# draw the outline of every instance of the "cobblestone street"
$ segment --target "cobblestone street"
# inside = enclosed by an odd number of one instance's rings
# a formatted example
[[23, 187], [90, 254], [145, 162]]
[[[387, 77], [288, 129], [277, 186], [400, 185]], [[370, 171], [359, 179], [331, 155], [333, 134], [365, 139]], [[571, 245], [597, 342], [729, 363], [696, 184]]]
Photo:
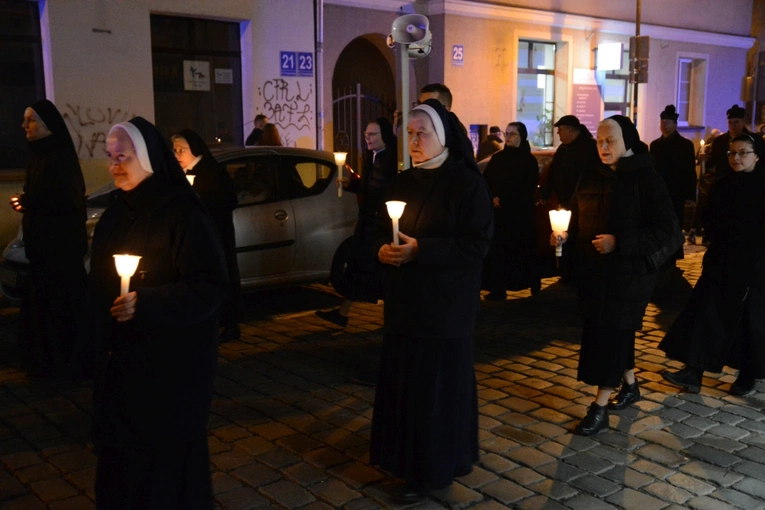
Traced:
[[[661, 370], [682, 366], [666, 359], [656, 346], [683, 304], [700, 274], [702, 250], [687, 246], [687, 257], [678, 264], [684, 271], [664, 273], [637, 338], [636, 369], [644, 399], [622, 412], [611, 412], [610, 430], [589, 438], [571, 435], [572, 428], [585, 414], [595, 390], [576, 381], [580, 329], [574, 291], [552, 279], [544, 280], [543, 290], [533, 298], [528, 291], [510, 293], [507, 302], [483, 302], [475, 335], [476, 370], [479, 387], [480, 460], [472, 473], [435, 494], [417, 508], [495, 508], [596, 510], [614, 508], [649, 510], [690, 508], [708, 510], [765, 508], [765, 385], [760, 381], [755, 395], [741, 399], [727, 394], [735, 371], [705, 377], [701, 395], [686, 394], [662, 382]], [[374, 388], [355, 383], [354, 376], [374, 370], [382, 336], [382, 305], [354, 305], [348, 328], [341, 330], [314, 316], [315, 309], [335, 306], [340, 300], [327, 287], [316, 285], [247, 295], [245, 305], [252, 312], [242, 327], [242, 339], [221, 346], [209, 432], [214, 487], [218, 508], [234, 510], [264, 507], [359, 510], [392, 506], [390, 493], [402, 483], [367, 463]], [[89, 441], [91, 383], [32, 382], [20, 371], [17, 346], [18, 309], [4, 308], [0, 317], [0, 509], [92, 509], [95, 460]]]

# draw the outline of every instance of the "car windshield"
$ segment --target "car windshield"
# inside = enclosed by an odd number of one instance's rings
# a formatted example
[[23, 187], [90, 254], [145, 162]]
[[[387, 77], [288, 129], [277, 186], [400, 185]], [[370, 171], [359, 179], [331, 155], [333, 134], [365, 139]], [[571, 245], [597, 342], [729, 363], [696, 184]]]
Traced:
[[111, 200], [111, 192], [117, 189], [112, 180], [110, 182], [100, 187], [88, 196], [86, 202], [88, 207], [97, 207], [104, 208], [108, 206]]

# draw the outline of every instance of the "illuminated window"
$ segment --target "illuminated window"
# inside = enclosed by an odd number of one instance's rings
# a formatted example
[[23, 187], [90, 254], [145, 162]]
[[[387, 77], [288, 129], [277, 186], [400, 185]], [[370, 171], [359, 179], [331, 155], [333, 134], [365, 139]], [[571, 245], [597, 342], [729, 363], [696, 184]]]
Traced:
[[528, 140], [531, 145], [538, 146], [552, 146], [553, 140], [553, 116], [555, 97], [555, 77], [556, 43], [520, 40], [518, 54], [518, 83], [517, 112], [516, 119], [526, 125], [528, 132]]
[[706, 74], [707, 62], [706, 58], [696, 58], [680, 56], [677, 63], [677, 93], [676, 104], [678, 116], [678, 126], [704, 126], [704, 111], [703, 106], [705, 102]]

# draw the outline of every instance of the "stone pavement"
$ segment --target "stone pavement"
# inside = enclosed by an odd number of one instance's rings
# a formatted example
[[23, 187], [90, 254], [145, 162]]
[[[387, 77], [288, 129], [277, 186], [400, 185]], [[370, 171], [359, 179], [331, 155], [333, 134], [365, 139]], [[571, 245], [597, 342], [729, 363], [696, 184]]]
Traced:
[[[595, 390], [576, 381], [580, 328], [575, 312], [575, 293], [552, 279], [545, 280], [544, 290], [532, 298], [527, 291], [510, 293], [506, 302], [484, 302], [476, 331], [476, 368], [479, 385], [481, 457], [473, 472], [437, 493], [417, 508], [532, 509], [692, 509], [765, 508], [765, 387], [760, 382], [755, 396], [737, 399], [726, 392], [736, 373], [731, 371], [705, 379], [701, 395], [685, 394], [662, 383], [659, 371], [680, 366], [664, 358], [657, 345], [700, 275], [701, 250], [688, 246], [688, 256], [680, 265], [684, 271], [663, 276], [637, 338], [636, 364], [645, 399], [624, 411], [611, 414], [611, 429], [588, 439], [570, 433], [591, 402]], [[338, 303], [328, 288], [317, 285], [248, 295], [247, 308], [261, 310], [246, 319], [241, 340], [221, 346], [209, 435], [214, 485], [218, 508], [234, 510], [263, 507], [358, 510], [392, 506], [389, 493], [402, 483], [368, 464], [368, 445], [374, 389], [354, 383], [351, 377], [372, 369], [381, 342], [382, 306], [354, 305], [349, 327], [342, 331], [314, 317], [313, 310]], [[93, 509], [94, 458], [88, 438], [91, 391], [87, 383], [31, 382], [18, 369], [18, 311], [5, 308], [0, 323], [0, 509]]]

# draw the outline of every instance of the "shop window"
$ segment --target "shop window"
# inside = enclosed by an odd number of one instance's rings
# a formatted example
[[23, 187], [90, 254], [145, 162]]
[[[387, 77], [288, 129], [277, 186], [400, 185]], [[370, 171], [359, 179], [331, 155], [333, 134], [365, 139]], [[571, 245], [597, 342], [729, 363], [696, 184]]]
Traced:
[[531, 145], [538, 146], [552, 146], [553, 140], [553, 116], [555, 100], [555, 77], [556, 43], [523, 40], [519, 40], [518, 49], [517, 120], [525, 124], [529, 134], [528, 139]]
[[217, 144], [243, 145], [247, 133], [243, 133], [240, 27], [238, 23], [158, 15], [151, 15], [151, 32], [155, 117], [157, 127], [167, 138], [182, 129], [189, 128], [195, 130], [211, 146]]
[[25, 108], [45, 97], [39, 6], [37, 2], [16, 0], [0, 0], [0, 170], [25, 168], [27, 155], [27, 142], [21, 125]]
[[706, 73], [707, 62], [705, 58], [695, 58], [680, 56], [677, 63], [677, 94], [676, 103], [679, 126], [704, 126], [703, 107], [705, 103]]

